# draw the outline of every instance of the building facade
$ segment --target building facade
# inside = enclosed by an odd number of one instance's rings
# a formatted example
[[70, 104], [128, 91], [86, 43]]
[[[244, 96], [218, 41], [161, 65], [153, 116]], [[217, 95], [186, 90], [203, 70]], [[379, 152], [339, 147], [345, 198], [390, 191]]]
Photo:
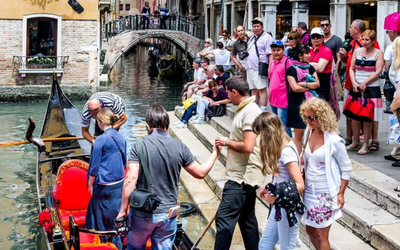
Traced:
[[0, 16], [0, 31], [1, 35], [0, 50], [0, 86], [27, 85], [44, 85], [51, 84], [53, 72], [61, 79], [62, 84], [97, 84], [99, 69], [99, 44], [100, 40], [99, 31], [99, 2], [90, 0], [77, 0], [84, 9], [80, 15], [65, 1], [46, 1], [18, 0], [12, 1], [0, 0], [3, 7]]
[[319, 25], [319, 18], [323, 16], [328, 16], [331, 20], [333, 33], [342, 38], [349, 29], [351, 21], [358, 18], [364, 20], [368, 28], [373, 29], [377, 31], [378, 41], [383, 47], [389, 44], [389, 40], [383, 29], [384, 19], [388, 14], [399, 11], [398, 0], [393, 0], [312, 0], [210, 0], [205, 0], [204, 11], [206, 27], [206, 36], [215, 40], [219, 35], [221, 25], [231, 33], [238, 24], [244, 25], [249, 30], [251, 30], [251, 20], [255, 17], [261, 17], [264, 21], [264, 29], [271, 32], [275, 38], [277, 33], [283, 33], [289, 30], [291, 26], [296, 26], [298, 22], [303, 22], [307, 23], [310, 29]]

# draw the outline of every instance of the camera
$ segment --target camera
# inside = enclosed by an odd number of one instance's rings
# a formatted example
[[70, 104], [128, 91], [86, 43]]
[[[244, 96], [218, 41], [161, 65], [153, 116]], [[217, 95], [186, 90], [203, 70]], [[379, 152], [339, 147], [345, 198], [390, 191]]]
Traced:
[[117, 231], [118, 235], [123, 236], [127, 235], [127, 234], [130, 230], [130, 229], [128, 225], [128, 217], [120, 217], [122, 218], [118, 218], [115, 220], [115, 224], [117, 228]]
[[247, 51], [243, 51], [241, 55], [239, 57], [240, 60], [243, 60], [250, 55], [249, 54]]

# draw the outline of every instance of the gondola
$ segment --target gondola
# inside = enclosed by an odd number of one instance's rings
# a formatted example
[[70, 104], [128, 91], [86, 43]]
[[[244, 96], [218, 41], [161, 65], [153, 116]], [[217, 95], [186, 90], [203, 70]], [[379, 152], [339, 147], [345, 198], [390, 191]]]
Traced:
[[170, 55], [166, 55], [166, 56], [161, 57], [159, 62], [157, 66], [159, 72], [159, 76], [160, 75], [164, 77], [175, 77], [177, 72], [177, 66], [176, 59], [174, 56]]
[[[88, 164], [91, 151], [91, 144], [77, 137], [81, 135], [80, 112], [65, 96], [55, 78], [54, 78], [41, 132], [40, 138], [31, 137], [34, 126], [33, 118], [30, 120], [31, 124], [26, 136], [28, 140], [35, 144], [38, 148], [37, 168], [36, 177], [38, 201], [40, 213], [39, 222], [43, 230], [46, 250], [89, 249], [117, 249], [111, 242], [101, 243], [99, 237], [103, 235], [114, 236], [121, 232], [113, 231], [102, 232], [84, 229], [86, 210], [90, 197], [86, 184]], [[179, 225], [175, 241], [176, 249], [191, 249], [193, 244]], [[57, 141], [48, 138], [64, 138]]]

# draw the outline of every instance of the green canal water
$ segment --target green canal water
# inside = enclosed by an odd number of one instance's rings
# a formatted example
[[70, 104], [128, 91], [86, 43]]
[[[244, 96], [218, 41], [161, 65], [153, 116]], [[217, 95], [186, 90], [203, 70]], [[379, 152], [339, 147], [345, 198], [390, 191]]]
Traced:
[[[38, 222], [38, 208], [35, 179], [36, 165], [36, 148], [32, 145], [27, 144], [0, 149], [0, 249], [24, 250], [43, 249], [43, 239]], [[161, 104], [168, 110], [172, 110], [180, 101], [180, 94], [182, 86], [182, 81], [171, 81], [149, 76], [147, 72], [147, 48], [139, 47], [136, 52], [123, 57], [110, 75], [112, 83], [100, 87], [99, 91], [109, 91], [119, 95], [126, 101], [126, 112], [128, 119], [120, 131], [127, 140], [129, 151], [137, 135], [145, 134], [145, 127], [141, 124], [144, 120], [147, 108], [153, 104]], [[0, 142], [23, 141], [28, 123], [27, 117], [32, 116], [35, 120], [37, 125], [33, 135], [39, 135], [46, 107], [47, 101], [31, 103], [0, 103]], [[198, 213], [181, 219], [183, 225], [192, 241], [196, 241], [205, 227], [205, 223]], [[203, 249], [212, 249], [214, 240], [209, 232], [198, 246]], [[190, 201], [189, 196], [181, 186], [179, 198], [182, 201]], [[81, 110], [86, 100], [73, 101], [74, 105]]]

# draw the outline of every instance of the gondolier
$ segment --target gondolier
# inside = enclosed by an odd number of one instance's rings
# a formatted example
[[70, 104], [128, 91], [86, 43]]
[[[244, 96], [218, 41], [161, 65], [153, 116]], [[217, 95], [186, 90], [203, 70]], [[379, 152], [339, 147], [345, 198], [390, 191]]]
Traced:
[[[93, 144], [94, 143], [94, 139], [89, 131], [91, 119], [94, 118], [95, 120], [99, 111], [103, 108], [107, 108], [120, 117], [118, 121], [112, 127], [117, 130], [126, 122], [127, 118], [125, 112], [125, 103], [123, 99], [119, 96], [115, 94], [108, 92], [99, 92], [92, 95], [83, 108], [81, 117], [82, 135], [86, 140]], [[99, 127], [96, 120], [95, 127], [95, 136], [103, 134], [103, 131]]]

